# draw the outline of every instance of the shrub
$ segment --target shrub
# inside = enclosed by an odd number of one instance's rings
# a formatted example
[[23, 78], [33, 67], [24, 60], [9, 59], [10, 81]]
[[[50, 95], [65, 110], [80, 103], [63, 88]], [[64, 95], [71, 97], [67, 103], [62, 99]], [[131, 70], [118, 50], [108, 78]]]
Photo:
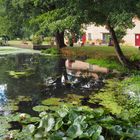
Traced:
[[32, 40], [33, 45], [41, 45], [43, 41], [43, 40], [41, 36], [34, 36]]
[[55, 55], [59, 54], [59, 52], [57, 48], [55, 48], [51, 47], [53, 48], [49, 48], [45, 50], [40, 51], [42, 52], [42, 53]]

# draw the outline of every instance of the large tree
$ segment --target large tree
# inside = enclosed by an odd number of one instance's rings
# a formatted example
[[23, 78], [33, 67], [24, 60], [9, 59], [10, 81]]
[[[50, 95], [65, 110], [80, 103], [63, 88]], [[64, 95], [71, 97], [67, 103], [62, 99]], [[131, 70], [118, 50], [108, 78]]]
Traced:
[[[111, 35], [114, 42], [114, 46], [116, 51], [116, 53], [120, 61], [123, 65], [128, 67], [132, 67], [131, 63], [129, 61], [124, 55], [120, 47], [119, 42], [118, 34], [116, 33], [122, 33], [125, 35], [128, 28], [133, 28], [134, 26], [134, 24], [132, 19], [135, 17], [138, 12], [136, 13], [139, 0], [116, 0], [83, 0], [79, 1], [76, 1], [77, 4], [75, 4], [80, 6], [76, 8], [79, 8], [84, 14], [85, 12], [87, 16], [85, 16], [84, 22], [87, 23], [93, 23], [97, 25], [101, 25], [106, 26], [106, 27], [110, 32]], [[74, 3], [74, 0], [73, 1]]]
[[[22, 8], [18, 6], [17, 7], [14, 1], [6, 0], [0, 0], [0, 18], [1, 20], [0, 25], [1, 31], [0, 29], [0, 34], [4, 34], [9, 36], [11, 38], [24, 38], [26, 35], [26, 37], [30, 36], [28, 35], [30, 31], [28, 30], [28, 26], [29, 24], [27, 18], [28, 20], [28, 13], [24, 12], [25, 13], [21, 12]], [[23, 10], [26, 11], [26, 9]]]
[[62, 48], [66, 46], [64, 42], [64, 33], [66, 30], [70, 32], [74, 32], [75, 29], [79, 28], [80, 31], [81, 23], [81, 17], [77, 12], [75, 8], [75, 3], [70, 3], [70, 0], [52, 0], [42, 1], [36, 0], [36, 3], [34, 4], [34, 8], [39, 8], [40, 10], [38, 14], [33, 18], [32, 18], [30, 23], [34, 26], [36, 24], [40, 25], [39, 26], [38, 34], [39, 33], [43, 33], [47, 30], [52, 33], [55, 37], [58, 48]]
[[2, 4], [6, 10], [8, 20], [12, 23], [10, 27], [13, 27], [18, 34], [21, 31], [25, 32], [25, 29], [29, 28], [25, 25], [31, 24], [33, 30], [39, 34], [46, 34], [49, 30], [56, 38], [57, 45], [60, 49], [65, 46], [64, 41], [64, 34], [65, 30], [72, 31], [76, 28], [80, 28], [82, 24], [94, 23], [98, 25], [104, 25], [110, 31], [112, 38], [114, 42], [116, 53], [120, 61], [124, 66], [131, 67], [132, 65], [124, 55], [120, 47], [117, 34], [120, 30], [124, 35], [128, 28], [133, 28], [134, 26], [132, 19], [137, 15], [139, 15], [139, 12], [137, 6], [139, 6], [139, 0], [123, 0], [125, 1], [119, 0], [63, 0], [45, 0], [47, 1], [41, 0], [1, 0]]
[[[80, 30], [81, 22], [81, 18], [74, 7], [75, 7], [75, 3], [70, 3], [70, 1], [68, 0], [45, 0], [47, 1], [41, 0], [3, 0], [1, 4], [5, 6], [5, 12], [7, 15], [9, 21], [12, 22], [12, 28], [13, 26], [16, 32], [17, 30], [19, 34], [21, 30], [22, 31], [25, 32], [28, 27], [30, 27], [30, 29], [38, 34], [46, 34], [47, 31], [56, 37], [57, 47], [61, 48], [65, 46], [64, 41], [64, 34], [65, 30], [70, 31], [74, 31], [74, 28], [79, 28]], [[11, 30], [9, 30], [13, 32], [15, 31]]]

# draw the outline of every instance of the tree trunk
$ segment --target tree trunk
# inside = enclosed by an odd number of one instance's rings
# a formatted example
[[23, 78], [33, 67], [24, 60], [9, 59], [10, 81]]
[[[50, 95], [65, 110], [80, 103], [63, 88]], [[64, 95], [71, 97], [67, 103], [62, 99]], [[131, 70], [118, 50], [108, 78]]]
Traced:
[[127, 66], [125, 67], [130, 68], [131, 66], [130, 62], [124, 55], [120, 47], [116, 34], [113, 28], [114, 27], [111, 27], [110, 23], [107, 23], [107, 27], [108, 27], [110, 33], [113, 40], [116, 53], [118, 58], [122, 65]]
[[64, 41], [64, 31], [62, 32], [57, 31], [55, 35], [56, 39], [56, 44], [59, 49], [67, 46], [65, 44]]

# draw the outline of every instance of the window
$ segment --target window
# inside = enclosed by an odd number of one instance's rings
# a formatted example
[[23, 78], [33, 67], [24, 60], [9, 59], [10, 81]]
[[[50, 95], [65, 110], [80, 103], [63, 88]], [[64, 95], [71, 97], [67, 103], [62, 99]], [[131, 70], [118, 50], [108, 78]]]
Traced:
[[110, 34], [108, 33], [103, 33], [103, 37], [102, 35], [103, 38], [102, 39], [104, 44], [108, 44], [110, 39]]
[[92, 40], [92, 34], [90, 33], [88, 33], [88, 40]]

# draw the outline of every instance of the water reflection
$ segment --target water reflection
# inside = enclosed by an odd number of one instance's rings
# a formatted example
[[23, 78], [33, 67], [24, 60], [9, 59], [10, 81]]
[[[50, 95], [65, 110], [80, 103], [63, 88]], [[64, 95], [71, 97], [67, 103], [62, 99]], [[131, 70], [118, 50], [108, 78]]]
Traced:
[[[30, 106], [39, 104], [43, 98], [55, 97], [64, 98], [68, 93], [87, 95], [93, 91], [93, 89], [97, 90], [101, 87], [103, 86], [103, 82], [100, 80], [96, 80], [92, 77], [86, 77], [77, 76], [76, 74], [72, 73], [72, 68], [71, 70], [71, 74], [66, 67], [66, 63], [65, 59], [62, 59], [57, 57], [53, 57], [43, 56], [36, 54], [33, 55], [29, 54], [20, 54], [16, 55], [11, 55], [5, 56], [0, 59], [0, 85], [4, 85], [1, 87], [2, 93], [0, 98], [1, 104], [3, 101], [3, 103], [10, 99], [14, 100], [16, 102], [17, 98], [20, 96], [24, 96], [29, 97], [32, 99], [32, 103], [30, 103]], [[32, 74], [28, 76], [19, 78], [15, 78], [10, 76], [8, 72], [8, 71], [21, 72], [29, 71], [29, 69], [32, 73]], [[19, 108], [27, 111], [27, 107], [23, 106]]]
[[4, 85], [0, 85], [0, 107], [6, 103], [7, 99], [6, 94], [5, 94], [7, 90], [7, 84], [2, 84]]
[[6, 111], [2, 108], [4, 108], [4, 104], [5, 106], [7, 102], [6, 91], [7, 93], [7, 84], [3, 84], [1, 85], [0, 86], [0, 114], [7, 115], [11, 112], [7, 111]]

